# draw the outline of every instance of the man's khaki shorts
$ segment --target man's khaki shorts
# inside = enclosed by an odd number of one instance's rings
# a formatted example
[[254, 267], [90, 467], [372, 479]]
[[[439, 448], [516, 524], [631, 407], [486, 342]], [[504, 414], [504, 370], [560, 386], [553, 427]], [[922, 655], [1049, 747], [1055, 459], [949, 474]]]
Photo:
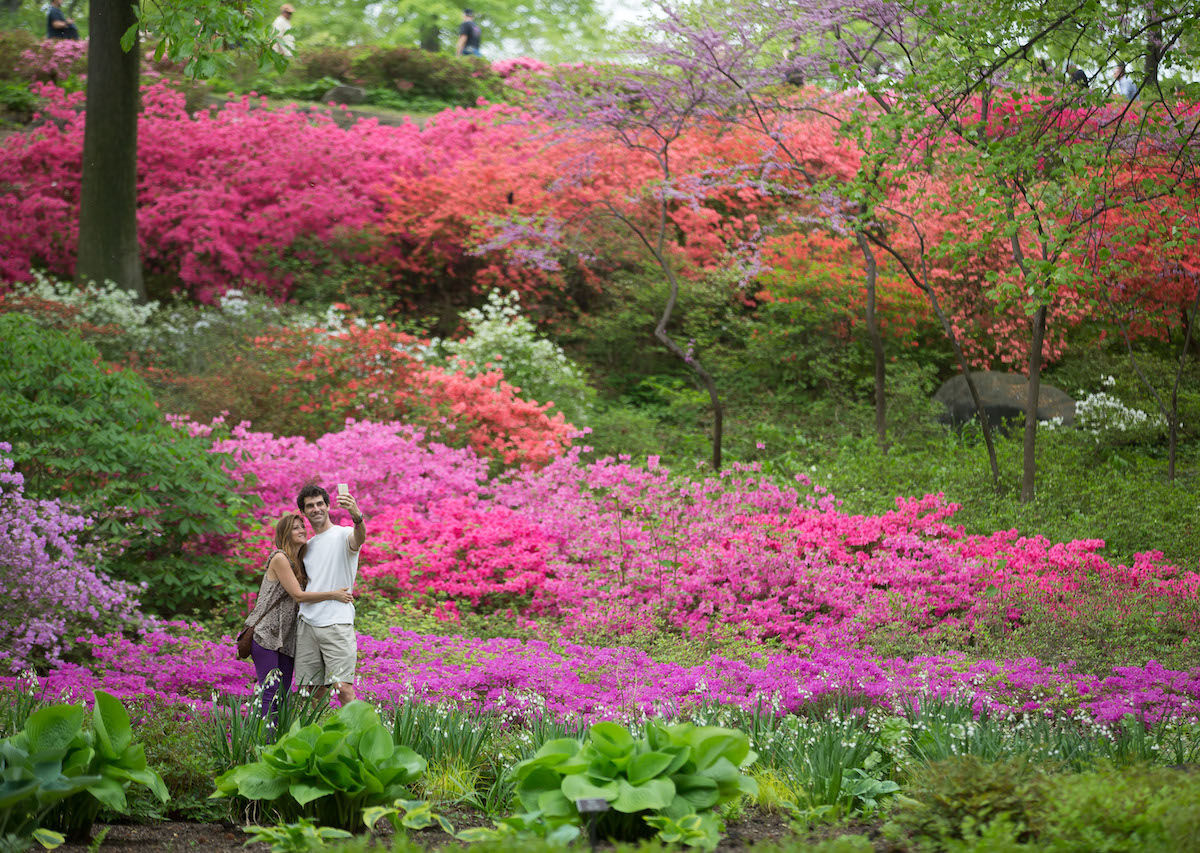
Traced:
[[297, 626], [297, 636], [294, 681], [298, 686], [326, 685], [341, 682], [353, 684], [357, 660], [357, 644], [356, 635], [352, 624], [337, 624], [320, 627], [311, 625], [299, 618]]

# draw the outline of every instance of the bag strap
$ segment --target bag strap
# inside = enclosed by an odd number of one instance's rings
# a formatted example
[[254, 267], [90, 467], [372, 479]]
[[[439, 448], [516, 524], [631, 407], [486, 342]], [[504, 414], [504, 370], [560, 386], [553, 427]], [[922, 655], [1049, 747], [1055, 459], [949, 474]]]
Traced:
[[[251, 624], [247, 626], [252, 630], [273, 610], [286, 598], [290, 597], [285, 592], [284, 596], [278, 598]], [[276, 553], [282, 553], [287, 556], [281, 549], [275, 549], [268, 557], [267, 561], [268, 565]]]

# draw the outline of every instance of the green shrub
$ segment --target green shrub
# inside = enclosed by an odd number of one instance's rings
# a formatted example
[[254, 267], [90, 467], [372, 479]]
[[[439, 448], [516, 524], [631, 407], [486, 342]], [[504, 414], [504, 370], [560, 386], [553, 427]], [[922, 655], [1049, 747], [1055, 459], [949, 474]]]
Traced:
[[915, 774], [902, 796], [897, 798], [892, 814], [891, 829], [913, 839], [924, 849], [943, 849], [952, 844], [987, 837], [994, 840], [1028, 842], [1043, 832], [1045, 801], [1050, 788], [1046, 774], [1022, 756], [990, 763], [973, 756], [961, 756], [927, 765]]
[[364, 701], [354, 701], [342, 707], [335, 716], [321, 725], [314, 723], [302, 727], [298, 722], [274, 745], [264, 748], [258, 761], [238, 766], [217, 777], [214, 798], [235, 796], [268, 803], [285, 823], [310, 815], [320, 824], [350, 830], [358, 826], [366, 807], [389, 805], [408, 793], [409, 786], [421, 776], [427, 766], [424, 758], [406, 747], [394, 745], [391, 733], [382, 725], [374, 708]]
[[171, 797], [165, 809], [143, 789], [136, 789], [130, 803], [131, 813], [141, 819], [160, 820], [168, 816], [183, 820], [211, 821], [225, 816], [223, 809], [208, 798], [214, 776], [220, 769], [214, 763], [201, 734], [201, 728], [205, 723], [205, 715], [197, 715], [194, 708], [150, 703], [141, 709], [141, 716], [135, 723], [139, 738], [143, 744], [148, 766], [161, 777]]
[[119, 579], [150, 584], [141, 601], [153, 609], [175, 615], [227, 598], [236, 579], [234, 568], [212, 550], [222, 537], [236, 532], [238, 513], [246, 506], [222, 466], [224, 457], [209, 452], [209, 442], [168, 425], [144, 381], [130, 371], [112, 368], [79, 335], [40, 328], [29, 316], [2, 314], [0, 320], [0, 426], [0, 433], [13, 447], [12, 454], [29, 496], [60, 500], [94, 519], [91, 539], [113, 554], [103, 568]]
[[1144, 768], [1121, 771], [1105, 770], [1084, 774], [1052, 777], [1052, 793], [1045, 806], [1045, 827], [1040, 839], [1040, 848], [1047, 851], [1079, 851], [1200, 851], [1200, 777], [1198, 773], [1164, 768]]
[[0, 81], [28, 80], [28, 75], [25, 69], [26, 64], [21, 57], [26, 51], [35, 48], [42, 42], [33, 33], [25, 29], [13, 28], [11, 29], [0, 29]]
[[[756, 793], [755, 781], [741, 771], [756, 760], [745, 733], [718, 727], [697, 727], [690, 724], [663, 725], [653, 720], [647, 723], [645, 738], [637, 739], [624, 727], [608, 721], [591, 725], [585, 739], [561, 738], [545, 742], [533, 756], [516, 764], [511, 771], [517, 799], [526, 812], [500, 824], [510, 829], [544, 832], [549, 838], [568, 840], [577, 835], [584, 820], [575, 805], [580, 798], [605, 800], [610, 809], [600, 814], [595, 830], [603, 836], [623, 841], [656, 834], [664, 841], [714, 849], [725, 826], [715, 809], [745, 794]], [[487, 831], [473, 834], [487, 838]]]
[[444, 56], [408, 47], [398, 46], [392, 48], [376, 49], [355, 58], [350, 65], [350, 77], [366, 88], [386, 89], [412, 95], [433, 98], [465, 106], [473, 105], [479, 97], [488, 95], [497, 84], [498, 79], [487, 64], [470, 58]]
[[117, 698], [96, 689], [90, 729], [84, 726], [84, 708], [76, 705], [52, 705], [32, 712], [20, 732], [0, 741], [0, 838], [7, 834], [51, 840], [44, 831], [58, 832], [74, 840], [86, 839], [102, 805], [122, 814], [127, 811], [126, 792], [134, 782], [148, 788], [165, 803], [169, 796], [161, 778], [148, 767], [142, 746], [134, 743], [129, 716]]
[[306, 82], [313, 82], [329, 78], [341, 83], [352, 84], [358, 79], [352, 75], [351, 70], [356, 59], [365, 52], [362, 47], [325, 46], [300, 50], [295, 65], [301, 78]]

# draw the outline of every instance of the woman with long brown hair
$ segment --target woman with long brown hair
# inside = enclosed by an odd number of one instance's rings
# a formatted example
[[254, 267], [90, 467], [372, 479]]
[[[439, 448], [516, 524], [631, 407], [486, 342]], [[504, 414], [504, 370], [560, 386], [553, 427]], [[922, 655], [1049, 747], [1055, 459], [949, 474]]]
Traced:
[[[246, 626], [254, 626], [251, 653], [258, 683], [262, 691], [263, 715], [268, 713], [279, 688], [289, 692], [293, 678], [297, 620], [299, 603], [332, 600], [348, 603], [353, 600], [349, 588], [323, 592], [305, 592], [307, 581], [303, 561], [307, 535], [304, 517], [295, 513], [286, 513], [275, 526], [274, 549], [269, 554], [265, 573], [255, 605], [245, 622]], [[279, 680], [268, 684], [268, 675], [279, 669]]]

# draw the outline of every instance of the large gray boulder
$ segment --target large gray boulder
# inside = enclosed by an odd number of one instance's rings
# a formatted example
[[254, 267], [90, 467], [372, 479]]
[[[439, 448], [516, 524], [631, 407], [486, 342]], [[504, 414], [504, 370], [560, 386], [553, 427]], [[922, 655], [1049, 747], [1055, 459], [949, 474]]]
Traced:
[[[1028, 380], [1024, 375], [992, 371], [972, 371], [971, 375], [982, 401], [989, 425], [1003, 430], [1008, 422], [1023, 419], [1028, 392]], [[945, 423], [957, 427], [976, 417], [977, 412], [964, 377], [960, 373], [943, 384], [934, 395], [934, 399], [944, 405], [946, 412], [938, 419]], [[1072, 425], [1075, 417], [1075, 401], [1064, 392], [1044, 383], [1040, 383], [1037, 418], [1040, 422], [1060, 418], [1064, 425]]]
[[328, 90], [322, 97], [322, 103], [328, 104], [351, 105], [358, 105], [365, 102], [367, 93], [363, 88], [349, 85], [338, 85]]

